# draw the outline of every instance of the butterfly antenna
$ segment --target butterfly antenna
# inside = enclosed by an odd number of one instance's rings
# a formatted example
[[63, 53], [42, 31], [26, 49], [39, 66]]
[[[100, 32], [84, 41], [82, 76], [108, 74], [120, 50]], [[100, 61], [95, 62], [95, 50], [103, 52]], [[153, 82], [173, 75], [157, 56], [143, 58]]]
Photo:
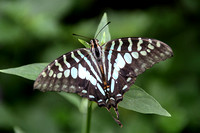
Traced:
[[112, 22], [109, 22], [111, 21], [107, 22], [108, 23], [104, 25], [99, 31], [96, 35], [95, 38], [96, 40], [97, 37], [106, 26]]

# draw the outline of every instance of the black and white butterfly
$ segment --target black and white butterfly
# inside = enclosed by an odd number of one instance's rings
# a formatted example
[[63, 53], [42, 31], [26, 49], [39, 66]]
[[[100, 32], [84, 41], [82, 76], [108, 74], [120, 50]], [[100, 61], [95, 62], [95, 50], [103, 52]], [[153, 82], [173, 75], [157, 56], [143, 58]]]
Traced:
[[154, 39], [145, 38], [137, 37], [128, 37], [126, 38], [121, 38], [109, 41], [104, 44], [101, 47], [97, 39], [92, 39], [90, 42], [91, 48], [81, 48], [67, 53], [61, 56], [49, 64], [40, 74], [36, 80], [34, 84], [34, 88], [43, 91], [62, 91], [72, 93], [76, 93], [81, 96], [87, 98], [91, 101], [95, 101], [100, 107], [104, 107], [109, 110], [112, 106], [115, 110], [117, 115], [117, 119], [113, 118], [120, 124], [119, 119], [118, 107], [117, 106], [120, 101], [122, 101], [124, 93], [128, 91], [130, 87], [135, 81], [137, 76], [142, 73], [153, 65], [168, 58], [173, 56], [172, 49], [166, 44], [158, 40]]

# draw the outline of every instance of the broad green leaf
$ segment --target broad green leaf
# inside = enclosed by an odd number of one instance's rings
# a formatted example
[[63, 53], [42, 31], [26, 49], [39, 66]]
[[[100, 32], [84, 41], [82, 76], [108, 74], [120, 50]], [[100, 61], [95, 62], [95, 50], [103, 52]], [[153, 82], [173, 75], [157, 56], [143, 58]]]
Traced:
[[[104, 26], [106, 25], [108, 21], [107, 20], [107, 15], [105, 12], [98, 26], [97, 30], [95, 34], [95, 38], [96, 36], [99, 41], [101, 45], [105, 43], [106, 42], [111, 40], [111, 36], [109, 31], [109, 27], [107, 25], [99, 34], [99, 32], [103, 27]], [[98, 37], [97, 35], [98, 33]]]
[[31, 64], [18, 67], [14, 68], [12, 68], [0, 70], [0, 72], [4, 73], [11, 74], [23, 77], [31, 80], [35, 80], [39, 74], [48, 64], [46, 63], [34, 63], [36, 64]]
[[87, 42], [81, 39], [78, 39], [79, 42], [83, 44], [86, 48], [90, 48], [90, 44]]
[[156, 114], [171, 117], [171, 116], [156, 100], [142, 89], [141, 88], [134, 85], [133, 85], [127, 93], [125, 93], [124, 97], [122, 102], [119, 103], [119, 106], [124, 108], [127, 109], [142, 113], [147, 114]]

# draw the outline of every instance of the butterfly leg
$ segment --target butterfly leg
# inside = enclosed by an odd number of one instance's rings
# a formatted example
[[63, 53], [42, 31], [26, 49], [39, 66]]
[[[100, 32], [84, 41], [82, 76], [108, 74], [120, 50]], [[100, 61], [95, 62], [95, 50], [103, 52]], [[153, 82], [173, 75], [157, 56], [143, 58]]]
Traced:
[[113, 108], [115, 109], [114, 110], [116, 114], [117, 118], [114, 117], [110, 111], [110, 107], [109, 110], [106, 106], [106, 108], [111, 115], [112, 117], [118, 125], [122, 128], [123, 126], [119, 119], [119, 115], [118, 108], [117, 106]]

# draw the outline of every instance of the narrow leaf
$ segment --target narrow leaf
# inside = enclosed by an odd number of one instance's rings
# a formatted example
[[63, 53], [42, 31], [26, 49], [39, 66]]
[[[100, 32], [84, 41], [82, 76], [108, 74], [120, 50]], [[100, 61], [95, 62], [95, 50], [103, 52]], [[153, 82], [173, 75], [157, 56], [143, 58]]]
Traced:
[[0, 72], [4, 73], [11, 74], [23, 77], [31, 80], [35, 80], [39, 74], [48, 64], [46, 63], [34, 63], [36, 64], [31, 64], [18, 67], [14, 68], [12, 68], [0, 70]]
[[90, 44], [87, 42], [81, 39], [79, 39], [77, 40], [87, 48], [90, 48]]
[[170, 117], [171, 116], [156, 100], [142, 89], [141, 88], [134, 85], [124, 96], [123, 101], [119, 103], [119, 106], [124, 108], [127, 109], [135, 111], [140, 113], [149, 114], [156, 114]]
[[[108, 23], [107, 19], [107, 15], [105, 12], [99, 24], [96, 32], [95, 37], [97, 36], [98, 41], [99, 39], [100, 44], [105, 44], [103, 43], [107, 42], [111, 40], [111, 36], [109, 30], [109, 26], [106, 26], [99, 34], [99, 32], [103, 27], [104, 26]], [[98, 37], [97, 35], [98, 33]]]

